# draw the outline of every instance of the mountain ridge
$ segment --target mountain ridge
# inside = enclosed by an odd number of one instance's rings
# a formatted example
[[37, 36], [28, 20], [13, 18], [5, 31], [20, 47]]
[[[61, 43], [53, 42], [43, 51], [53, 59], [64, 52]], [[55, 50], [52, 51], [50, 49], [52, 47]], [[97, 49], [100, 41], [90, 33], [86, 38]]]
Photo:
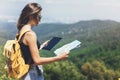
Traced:
[[[39, 40], [45, 40], [51, 38], [49, 37], [57, 36], [61, 37], [66, 38], [72, 35], [73, 36], [76, 38], [81, 36], [81, 37], [85, 36], [89, 37], [92, 33], [109, 28], [114, 28], [112, 27], [119, 26], [120, 24], [120, 23], [112, 20], [89, 20], [85, 21], [80, 21], [72, 24], [58, 23], [44, 23], [40, 24], [36, 27], [33, 28], [33, 29], [37, 34]], [[0, 37], [6, 39], [6, 40], [9, 39], [13, 39], [15, 36], [16, 31], [17, 33], [16, 23], [12, 22], [13, 23], [7, 23], [3, 22], [5, 23], [1, 22], [3, 23], [0, 22]]]

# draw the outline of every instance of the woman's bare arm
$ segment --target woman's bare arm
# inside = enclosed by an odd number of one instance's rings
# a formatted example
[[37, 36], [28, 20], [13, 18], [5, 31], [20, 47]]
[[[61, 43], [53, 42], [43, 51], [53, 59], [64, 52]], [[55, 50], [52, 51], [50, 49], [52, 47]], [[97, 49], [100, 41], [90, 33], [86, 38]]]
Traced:
[[62, 55], [53, 57], [46, 58], [44, 57], [40, 57], [38, 48], [36, 42], [37, 44], [36, 40], [37, 42], [37, 38], [35, 33], [31, 31], [29, 33], [28, 31], [25, 35], [24, 40], [27, 46], [28, 45], [29, 46], [32, 58], [35, 64], [37, 65], [49, 63], [60, 60], [66, 59], [68, 57], [68, 53], [63, 53]]

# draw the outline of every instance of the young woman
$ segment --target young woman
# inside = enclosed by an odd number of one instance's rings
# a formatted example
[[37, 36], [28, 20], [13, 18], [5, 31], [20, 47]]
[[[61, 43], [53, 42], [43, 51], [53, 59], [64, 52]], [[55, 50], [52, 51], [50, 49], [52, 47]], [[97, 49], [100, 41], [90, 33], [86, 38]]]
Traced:
[[41, 13], [42, 9], [40, 5], [36, 3], [30, 3], [26, 5], [23, 9], [19, 18], [17, 25], [18, 31], [17, 35], [18, 37], [21, 32], [25, 32], [25, 33], [22, 37], [20, 41], [21, 50], [22, 50], [25, 61], [26, 64], [30, 64], [30, 68], [28, 73], [21, 78], [23, 80], [44, 80], [43, 73], [42, 74], [42, 69], [40, 69], [39, 70], [38, 65], [41, 65], [57, 61], [66, 59], [68, 57], [68, 53], [70, 52], [66, 52], [60, 55], [61, 56], [49, 57], [50, 58], [41, 57], [39, 54], [39, 47], [41, 50], [43, 46], [44, 47], [47, 43], [46, 41], [40, 48], [40, 45], [37, 39], [36, 33], [31, 29], [35, 26], [37, 26], [41, 19]]

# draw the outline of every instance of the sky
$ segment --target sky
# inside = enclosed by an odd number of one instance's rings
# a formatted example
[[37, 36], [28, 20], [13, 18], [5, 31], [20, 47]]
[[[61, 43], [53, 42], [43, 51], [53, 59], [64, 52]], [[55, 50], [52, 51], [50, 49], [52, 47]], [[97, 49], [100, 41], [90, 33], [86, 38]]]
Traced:
[[91, 20], [96, 19], [105, 20], [109, 20], [107, 19], [118, 21], [120, 22], [120, 0], [1, 0], [0, 3], [0, 20], [3, 20], [11, 22], [12, 21], [16, 21], [18, 18], [21, 12], [21, 11], [27, 3], [31, 2], [35, 2], [39, 3], [42, 7], [43, 8], [42, 13], [42, 21], [40, 22], [46, 23], [51, 22], [55, 23], [55, 22], [72, 23], [84, 20]]

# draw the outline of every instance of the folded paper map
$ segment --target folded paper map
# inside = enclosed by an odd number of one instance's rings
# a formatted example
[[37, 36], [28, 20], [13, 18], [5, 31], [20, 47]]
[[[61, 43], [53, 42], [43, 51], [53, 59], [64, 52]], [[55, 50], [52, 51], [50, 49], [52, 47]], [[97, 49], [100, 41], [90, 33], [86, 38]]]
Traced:
[[67, 44], [66, 44], [59, 48], [54, 51], [55, 54], [58, 55], [59, 55], [67, 51], [69, 51], [76, 48], [80, 47], [81, 42], [77, 40], [75, 40], [71, 42]]

